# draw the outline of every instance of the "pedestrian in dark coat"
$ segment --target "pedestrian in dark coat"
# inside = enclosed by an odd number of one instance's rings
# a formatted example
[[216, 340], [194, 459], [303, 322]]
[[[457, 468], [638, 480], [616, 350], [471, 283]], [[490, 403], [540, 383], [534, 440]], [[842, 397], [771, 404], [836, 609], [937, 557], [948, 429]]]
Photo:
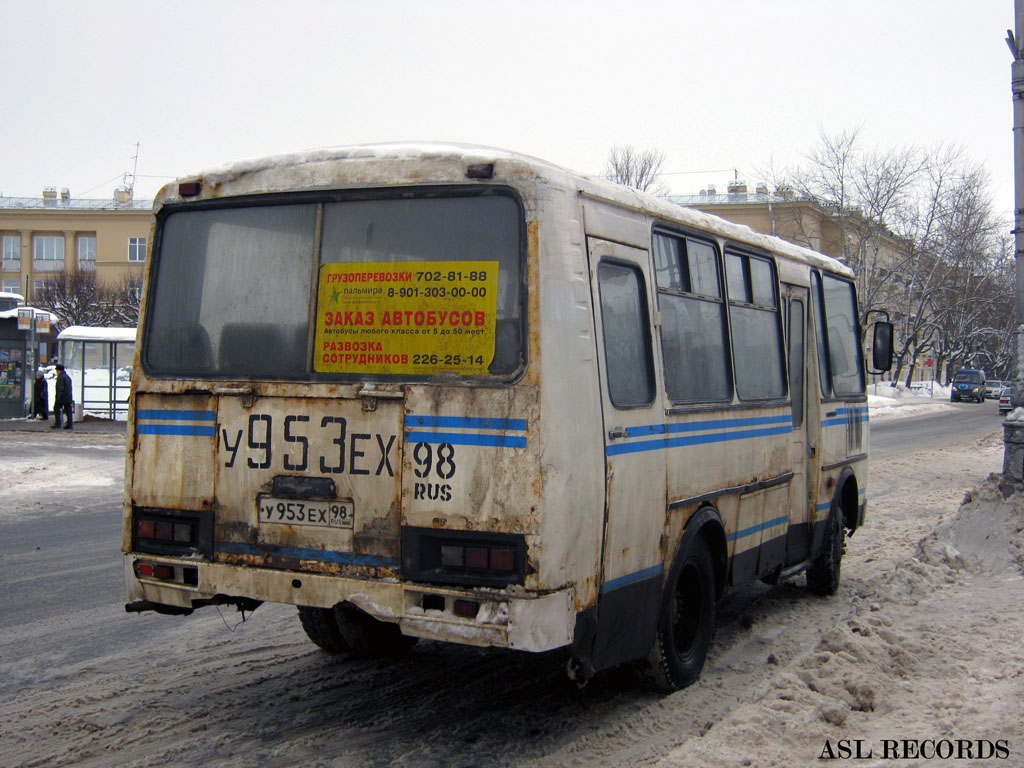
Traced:
[[55, 387], [55, 395], [54, 410], [55, 424], [51, 426], [51, 429], [61, 428], [62, 424], [62, 412], [66, 420], [63, 429], [73, 429], [73, 400], [72, 381], [65, 371], [64, 364], [56, 364], [57, 375]]
[[47, 420], [48, 416], [48, 388], [46, 380], [41, 370], [38, 370], [33, 385], [33, 410], [30, 418], [34, 419], [38, 417], [43, 420]]

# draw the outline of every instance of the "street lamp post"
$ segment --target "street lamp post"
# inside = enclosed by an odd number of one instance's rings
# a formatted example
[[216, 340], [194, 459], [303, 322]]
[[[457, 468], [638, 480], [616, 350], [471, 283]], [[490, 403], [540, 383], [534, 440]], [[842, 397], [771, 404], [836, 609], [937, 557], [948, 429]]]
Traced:
[[[1011, 77], [1013, 104], [1013, 112], [1015, 204], [1014, 230], [1016, 287], [1015, 318], [1017, 330], [1016, 373], [1013, 389], [1013, 405], [1017, 408], [1024, 404], [1024, 0], [1015, 0], [1015, 30], [1008, 30], [1006, 41], [1012, 53]], [[1017, 422], [1011, 417], [1004, 422], [1004, 479], [1016, 482], [1024, 481], [1024, 422]]]

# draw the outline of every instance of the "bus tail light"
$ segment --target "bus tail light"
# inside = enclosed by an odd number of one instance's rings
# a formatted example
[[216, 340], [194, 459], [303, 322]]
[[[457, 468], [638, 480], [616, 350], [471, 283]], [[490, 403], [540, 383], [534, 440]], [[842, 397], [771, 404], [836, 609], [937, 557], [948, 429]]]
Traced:
[[208, 513], [187, 511], [136, 508], [134, 512], [133, 539], [133, 551], [169, 555], [202, 554], [212, 558], [212, 517]]
[[198, 586], [198, 568], [191, 566], [179, 566], [163, 563], [154, 563], [139, 561], [135, 563], [135, 572], [137, 577], [183, 584], [187, 586]]
[[525, 537], [517, 534], [485, 533], [466, 531], [447, 531], [432, 529], [404, 528], [402, 540], [402, 576], [410, 580], [446, 584], [492, 586], [503, 586], [525, 583], [526, 555]]

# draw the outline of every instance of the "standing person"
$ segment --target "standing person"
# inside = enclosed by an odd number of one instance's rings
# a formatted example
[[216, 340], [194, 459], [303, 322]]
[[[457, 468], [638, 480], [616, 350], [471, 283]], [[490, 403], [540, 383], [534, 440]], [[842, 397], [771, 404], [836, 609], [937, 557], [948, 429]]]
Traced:
[[73, 400], [72, 381], [66, 373], [63, 363], [56, 363], [57, 376], [55, 387], [55, 394], [54, 411], [55, 423], [50, 429], [60, 428], [62, 424], [62, 410], [67, 422], [62, 428], [69, 430], [73, 428]]
[[33, 411], [30, 417], [31, 419], [39, 418], [45, 421], [48, 417], [48, 388], [46, 380], [41, 369], [37, 370], [35, 379], [33, 383]]

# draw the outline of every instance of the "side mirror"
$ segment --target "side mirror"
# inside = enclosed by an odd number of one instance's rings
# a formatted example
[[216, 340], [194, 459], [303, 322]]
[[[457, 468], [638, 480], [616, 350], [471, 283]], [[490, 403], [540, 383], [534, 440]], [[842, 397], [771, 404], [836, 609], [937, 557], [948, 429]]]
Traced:
[[883, 373], [888, 371], [892, 368], [893, 346], [893, 323], [886, 321], [878, 321], [872, 325], [872, 361], [870, 373]]

